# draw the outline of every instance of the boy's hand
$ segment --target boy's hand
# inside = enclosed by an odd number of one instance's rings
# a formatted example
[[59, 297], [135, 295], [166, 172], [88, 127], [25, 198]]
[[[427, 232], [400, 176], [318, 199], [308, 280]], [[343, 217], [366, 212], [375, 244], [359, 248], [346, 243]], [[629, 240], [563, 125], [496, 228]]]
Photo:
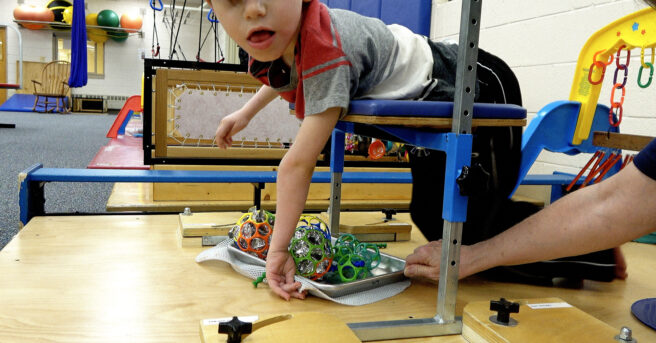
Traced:
[[232, 137], [246, 127], [250, 121], [250, 117], [245, 114], [241, 109], [227, 116], [222, 119], [216, 132], [215, 137], [215, 141], [218, 147], [224, 149], [232, 145]]
[[307, 293], [298, 291], [302, 283], [294, 281], [294, 276], [296, 272], [296, 266], [292, 257], [287, 251], [268, 251], [266, 262], [266, 276], [267, 282], [272, 291], [286, 300], [288, 300], [292, 297], [300, 299], [304, 299]]

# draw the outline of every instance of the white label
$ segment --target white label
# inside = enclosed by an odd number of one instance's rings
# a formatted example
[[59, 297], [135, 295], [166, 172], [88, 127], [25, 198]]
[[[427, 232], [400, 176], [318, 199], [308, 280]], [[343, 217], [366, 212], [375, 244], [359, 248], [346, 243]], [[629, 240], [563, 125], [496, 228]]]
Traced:
[[[203, 325], [218, 325], [219, 323], [226, 322], [232, 320], [232, 317], [223, 317], [225, 318], [204, 319], [203, 321]], [[248, 322], [252, 323], [258, 320], [259, 316], [239, 316], [238, 319], [243, 322]]]
[[527, 306], [533, 309], [542, 309], [561, 308], [565, 308], [572, 307], [571, 305], [565, 302], [559, 302], [555, 303], [545, 303], [531, 304], [527, 304]]

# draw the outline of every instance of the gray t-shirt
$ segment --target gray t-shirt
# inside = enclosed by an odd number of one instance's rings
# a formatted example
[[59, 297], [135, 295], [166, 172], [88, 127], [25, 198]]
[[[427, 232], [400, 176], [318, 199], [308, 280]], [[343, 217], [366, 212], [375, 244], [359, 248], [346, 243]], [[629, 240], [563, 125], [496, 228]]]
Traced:
[[[432, 80], [433, 56], [426, 37], [412, 33], [409, 29], [399, 25], [385, 25], [381, 20], [363, 16], [353, 12], [339, 9], [328, 9], [331, 23], [330, 31], [337, 47], [341, 42], [341, 48], [348, 63], [322, 70], [324, 64], [302, 71], [303, 85], [304, 109], [305, 115], [317, 114], [333, 107], [342, 108], [342, 114], [346, 113], [350, 99], [419, 99], [437, 84]], [[289, 68], [290, 80], [289, 84], [275, 89], [280, 92], [287, 92], [297, 88], [299, 75], [296, 68]]]

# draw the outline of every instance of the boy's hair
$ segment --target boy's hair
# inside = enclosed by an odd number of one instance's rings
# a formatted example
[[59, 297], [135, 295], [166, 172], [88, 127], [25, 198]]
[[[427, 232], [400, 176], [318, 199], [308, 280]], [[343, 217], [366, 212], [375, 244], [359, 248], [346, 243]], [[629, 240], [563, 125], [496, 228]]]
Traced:
[[656, 0], [643, 0], [643, 2], [656, 9]]

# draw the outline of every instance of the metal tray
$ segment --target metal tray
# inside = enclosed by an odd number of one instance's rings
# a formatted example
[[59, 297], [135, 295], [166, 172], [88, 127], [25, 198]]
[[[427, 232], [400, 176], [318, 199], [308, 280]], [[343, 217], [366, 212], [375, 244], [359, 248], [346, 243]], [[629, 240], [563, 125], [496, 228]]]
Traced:
[[[297, 275], [327, 295], [333, 298], [368, 290], [405, 280], [406, 278], [403, 272], [405, 264], [405, 260], [396, 257], [381, 253], [381, 260], [379, 265], [371, 271], [372, 275], [367, 278], [346, 283], [336, 284], [331, 284], [319, 281], [314, 281]], [[229, 253], [235, 258], [243, 262], [265, 267], [265, 261], [242, 251], [231, 244], [228, 249]]]

